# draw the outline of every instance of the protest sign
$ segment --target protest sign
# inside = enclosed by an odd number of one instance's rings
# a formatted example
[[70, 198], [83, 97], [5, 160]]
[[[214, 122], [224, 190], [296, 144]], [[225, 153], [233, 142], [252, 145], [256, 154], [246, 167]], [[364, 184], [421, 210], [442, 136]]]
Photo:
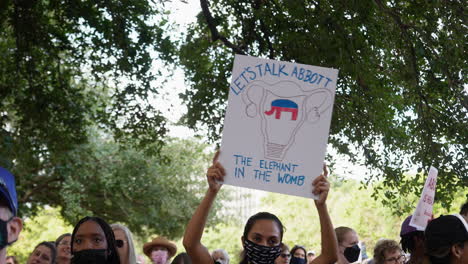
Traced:
[[232, 185], [281, 193], [305, 197], [313, 197], [311, 184], [314, 178], [321, 175], [327, 143], [336, 86], [338, 70], [329, 68], [236, 55], [231, 79], [228, 105], [225, 118], [221, 149], [219, 160], [226, 169], [225, 183]]
[[412, 226], [420, 230], [425, 230], [429, 220], [432, 219], [433, 211], [433, 204], [435, 196], [436, 185], [437, 181], [437, 176], [438, 170], [431, 166], [424, 186], [423, 191], [415, 211], [410, 222], [410, 226]]

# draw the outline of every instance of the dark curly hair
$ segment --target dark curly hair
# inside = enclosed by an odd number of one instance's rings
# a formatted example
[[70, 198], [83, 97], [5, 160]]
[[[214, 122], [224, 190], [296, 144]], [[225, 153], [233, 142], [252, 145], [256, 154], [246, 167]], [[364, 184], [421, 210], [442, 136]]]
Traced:
[[415, 244], [415, 238], [417, 238], [424, 241], [424, 232], [422, 231], [415, 231], [411, 232], [401, 236], [401, 241], [400, 241], [403, 251], [408, 253], [412, 253], [415, 249], [416, 245]]

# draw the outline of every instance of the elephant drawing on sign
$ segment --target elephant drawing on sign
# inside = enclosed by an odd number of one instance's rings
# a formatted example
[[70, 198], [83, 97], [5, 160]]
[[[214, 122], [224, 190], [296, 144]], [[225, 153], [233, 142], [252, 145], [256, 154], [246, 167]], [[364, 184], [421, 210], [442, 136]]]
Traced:
[[288, 149], [294, 141], [295, 136], [297, 132], [305, 122], [314, 123], [320, 120], [320, 115], [326, 111], [331, 106], [332, 98], [331, 93], [326, 89], [317, 89], [310, 91], [303, 91], [300, 86], [293, 82], [289, 81], [282, 81], [277, 83], [271, 84], [261, 81], [257, 81], [252, 83], [242, 95], [242, 99], [246, 106], [245, 110], [247, 117], [254, 118], [260, 114], [262, 132], [264, 139], [265, 157], [271, 159], [278, 160], [282, 160]]
[[284, 99], [278, 99], [271, 102], [271, 108], [269, 111], [265, 111], [266, 116], [267, 115], [272, 115], [274, 112], [276, 120], [281, 118], [281, 113], [284, 112], [288, 112], [292, 113], [291, 120], [297, 120], [298, 112], [298, 105], [294, 102], [290, 100]]

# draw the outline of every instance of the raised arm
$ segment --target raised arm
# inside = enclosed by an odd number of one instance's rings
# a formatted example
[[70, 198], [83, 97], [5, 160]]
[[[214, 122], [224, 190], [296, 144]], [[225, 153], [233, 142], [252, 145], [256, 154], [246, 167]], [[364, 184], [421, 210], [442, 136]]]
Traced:
[[186, 228], [183, 240], [183, 244], [189, 256], [194, 264], [201, 264], [214, 263], [214, 262], [208, 250], [201, 242], [201, 238], [204, 230], [208, 215], [216, 196], [220, 189], [225, 175], [225, 171], [221, 164], [217, 160], [219, 154], [219, 150], [214, 156], [212, 166], [208, 168], [207, 175], [207, 179], [209, 186], [205, 196], [193, 215]]
[[337, 257], [338, 245], [336, 236], [328, 211], [326, 203], [327, 196], [330, 189], [330, 184], [327, 179], [328, 173], [328, 169], [324, 163], [324, 173], [318, 177], [313, 181], [314, 190], [314, 194], [319, 195], [319, 199], [314, 201], [315, 205], [317, 209], [320, 221], [321, 231], [321, 254], [317, 258], [312, 261], [312, 263], [317, 264], [332, 264], [337, 261]]

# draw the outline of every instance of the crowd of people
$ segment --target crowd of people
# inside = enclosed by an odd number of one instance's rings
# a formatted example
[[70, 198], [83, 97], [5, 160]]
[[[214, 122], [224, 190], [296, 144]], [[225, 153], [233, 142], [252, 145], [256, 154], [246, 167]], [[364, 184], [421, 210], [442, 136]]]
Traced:
[[[328, 171], [324, 164], [323, 173], [313, 181], [313, 192], [318, 198], [314, 203], [319, 216], [319, 222], [321, 230], [321, 246], [320, 255], [299, 245], [295, 245], [291, 248], [283, 242], [285, 227], [276, 215], [266, 212], [260, 212], [250, 217], [246, 223], [241, 238], [243, 250], [241, 254], [241, 264], [339, 264], [358, 263], [381, 264], [425, 263], [432, 264], [468, 264], [468, 202], [463, 205], [459, 214], [441, 216], [430, 221], [425, 230], [420, 230], [410, 225], [411, 215], [402, 222], [399, 242], [389, 239], [382, 239], [377, 242], [370, 260], [363, 252], [357, 232], [351, 228], [343, 226], [334, 229], [326, 203], [330, 185], [327, 179]], [[44, 241], [35, 246], [28, 259], [27, 264], [103, 263], [116, 264], [126, 264], [147, 263], [145, 259], [139, 258], [136, 253], [131, 231], [122, 224], [109, 224], [99, 217], [88, 216], [81, 219], [74, 227], [73, 232], [60, 235], [55, 241]], [[188, 264], [193, 263], [214, 264], [230, 264], [230, 257], [224, 249], [209, 250], [201, 242], [209, 212], [216, 197], [222, 186], [225, 175], [224, 167], [217, 161], [218, 152], [207, 172], [208, 189], [202, 201], [195, 211], [185, 230], [183, 245], [186, 252], [177, 254], [177, 248], [175, 244], [163, 237], [156, 237], [144, 244], [143, 251], [150, 263], [157, 264]], [[16, 257], [6, 255], [7, 246], [13, 244], [18, 238], [23, 226], [22, 220], [17, 216], [18, 206], [14, 176], [7, 169], [0, 168], [0, 264], [18, 264]]]

